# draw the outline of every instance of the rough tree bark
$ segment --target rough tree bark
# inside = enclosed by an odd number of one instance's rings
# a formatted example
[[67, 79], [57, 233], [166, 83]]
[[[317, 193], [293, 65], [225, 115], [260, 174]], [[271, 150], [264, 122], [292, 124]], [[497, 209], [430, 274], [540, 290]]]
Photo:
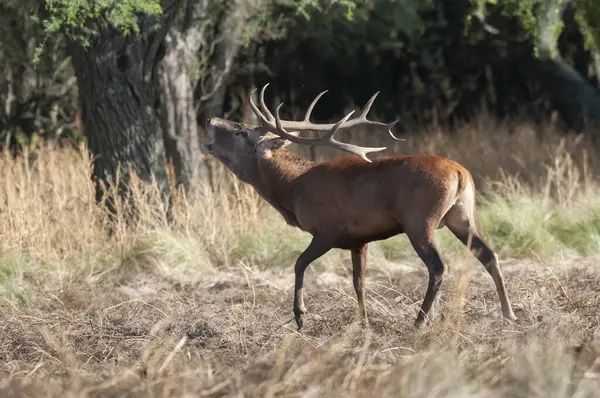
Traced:
[[194, 90], [191, 79], [190, 72], [191, 66], [195, 60], [202, 41], [202, 35], [198, 27], [193, 26], [193, 14], [204, 8], [204, 2], [188, 0], [185, 9], [185, 14], [181, 26], [173, 26], [165, 37], [164, 44], [164, 56], [159, 64], [160, 96], [160, 117], [162, 125], [167, 161], [172, 164], [175, 172], [176, 184], [183, 186], [186, 191], [193, 187], [203, 189], [206, 182], [206, 175], [205, 156], [200, 147], [200, 138], [198, 130], [196, 110], [194, 103]]
[[165, 203], [169, 204], [169, 187], [165, 165], [162, 129], [154, 107], [156, 87], [156, 71], [159, 49], [180, 5], [180, 0], [174, 0], [163, 6], [163, 14], [160, 18], [140, 17], [140, 34], [125, 36], [119, 31], [105, 25], [92, 40], [87, 48], [76, 42], [68, 43], [78, 84], [82, 120], [90, 151], [94, 157], [93, 178], [96, 184], [96, 200], [106, 199], [109, 210], [115, 212], [114, 197], [106, 194], [106, 187], [110, 187], [118, 181], [116, 192], [122, 197], [127, 197], [131, 168], [140, 179], [147, 181], [156, 179]]
[[216, 28], [215, 36], [210, 38], [213, 42], [207, 45], [204, 54], [210, 61], [210, 68], [204, 72], [204, 76], [195, 87], [195, 98], [197, 102], [197, 108], [202, 119], [223, 115], [228, 79], [232, 76], [235, 60], [240, 51], [244, 25], [247, 21], [247, 10], [240, 8], [232, 9], [236, 7], [246, 7], [235, 2], [224, 2], [223, 10], [220, 15], [216, 16]]
[[[159, 67], [161, 99], [160, 113], [167, 159], [174, 167], [177, 185], [182, 185], [187, 191], [191, 187], [199, 188], [202, 193], [208, 183], [208, 167], [205, 154], [200, 147], [199, 125], [197, 125], [198, 115], [200, 120], [223, 114], [226, 84], [240, 47], [239, 38], [241, 30], [231, 18], [233, 3], [222, 4], [223, 13], [211, 21], [217, 28], [217, 32], [208, 33], [205, 7], [207, 2], [200, 0], [185, 0], [184, 12], [180, 21], [172, 26], [164, 41], [164, 55]], [[202, 68], [197, 66], [198, 57], [205, 57]], [[192, 81], [192, 74], [200, 75], [197, 82]]]

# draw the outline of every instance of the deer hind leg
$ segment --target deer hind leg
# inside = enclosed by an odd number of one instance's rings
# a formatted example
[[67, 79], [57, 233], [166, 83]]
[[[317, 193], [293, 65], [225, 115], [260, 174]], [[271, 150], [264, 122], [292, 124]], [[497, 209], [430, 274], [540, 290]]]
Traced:
[[365, 326], [368, 326], [368, 320], [366, 312], [365, 303], [366, 289], [365, 284], [366, 274], [367, 252], [368, 246], [366, 244], [358, 248], [351, 250], [351, 254], [353, 269], [353, 284], [357, 296], [358, 306], [358, 312], [360, 319], [364, 322]]
[[478, 224], [477, 215], [475, 210], [470, 211], [462, 206], [454, 206], [448, 212], [445, 217], [447, 226], [450, 230], [465, 246], [470, 247], [470, 250], [485, 268], [492, 278], [494, 283], [500, 300], [501, 308], [504, 317], [510, 320], [516, 319], [506, 292], [504, 280], [503, 276], [499, 267], [497, 255], [483, 238]]
[[446, 270], [446, 266], [440, 256], [433, 239], [433, 233], [438, 223], [427, 222], [426, 225], [414, 228], [406, 228], [405, 231], [413, 247], [428, 269], [429, 277], [427, 290], [420, 310], [414, 325], [419, 328], [426, 318], [435, 300], [443, 279]]
[[302, 315], [306, 314], [306, 308], [304, 303], [303, 286], [305, 270], [311, 263], [329, 251], [333, 246], [332, 240], [322, 236], [315, 235], [309, 245], [305, 250], [298, 258], [295, 265], [295, 284], [293, 309], [294, 317], [299, 329], [301, 329], [303, 324]]

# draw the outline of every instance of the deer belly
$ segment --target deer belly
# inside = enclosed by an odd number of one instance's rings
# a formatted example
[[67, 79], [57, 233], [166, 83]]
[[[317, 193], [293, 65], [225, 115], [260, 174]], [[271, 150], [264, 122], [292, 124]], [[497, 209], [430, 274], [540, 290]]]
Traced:
[[397, 222], [384, 219], [379, 219], [376, 217], [368, 219], [362, 219], [362, 220], [349, 223], [347, 230], [347, 236], [353, 240], [368, 242], [369, 241], [382, 240], [403, 232], [401, 225]]
[[398, 225], [396, 227], [384, 230], [374, 230], [367, 234], [363, 234], [347, 235], [343, 236], [337, 243], [335, 247], [342, 249], [353, 249], [375, 241], [384, 240], [399, 234], [403, 233], [402, 227]]

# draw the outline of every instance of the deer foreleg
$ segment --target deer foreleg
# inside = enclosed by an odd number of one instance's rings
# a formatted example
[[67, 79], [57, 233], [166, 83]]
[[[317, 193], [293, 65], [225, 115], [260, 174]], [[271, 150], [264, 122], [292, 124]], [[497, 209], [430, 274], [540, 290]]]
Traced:
[[304, 274], [307, 267], [314, 261], [329, 251], [333, 246], [334, 239], [328, 236], [314, 235], [310, 244], [298, 258], [295, 265], [295, 285], [293, 311], [295, 319], [299, 329], [301, 329], [303, 324], [302, 315], [306, 314], [306, 308], [304, 303], [303, 290]]

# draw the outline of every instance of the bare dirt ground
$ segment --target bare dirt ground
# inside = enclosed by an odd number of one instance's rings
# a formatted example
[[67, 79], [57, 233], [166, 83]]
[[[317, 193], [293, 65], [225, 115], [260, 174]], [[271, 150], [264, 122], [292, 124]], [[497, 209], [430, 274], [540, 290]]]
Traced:
[[369, 269], [367, 282], [370, 328], [364, 329], [355, 320], [356, 304], [348, 262], [330, 270], [309, 269], [306, 280], [306, 302], [309, 312], [300, 333], [291, 320], [293, 267], [266, 270], [241, 266], [182, 273], [141, 254], [135, 261], [83, 278], [70, 278], [68, 270], [27, 273], [20, 288], [0, 299], [0, 396], [117, 396], [121, 397], [162, 396], [378, 396], [439, 397], [496, 396], [525, 397], [600, 396], [600, 271], [597, 257], [542, 263], [538, 261], [506, 261], [501, 264], [518, 320], [514, 325], [501, 318], [498, 300], [491, 279], [480, 265], [469, 259], [449, 261], [451, 269], [445, 280], [432, 323], [417, 331], [412, 326], [427, 285], [425, 267], [416, 260]]

